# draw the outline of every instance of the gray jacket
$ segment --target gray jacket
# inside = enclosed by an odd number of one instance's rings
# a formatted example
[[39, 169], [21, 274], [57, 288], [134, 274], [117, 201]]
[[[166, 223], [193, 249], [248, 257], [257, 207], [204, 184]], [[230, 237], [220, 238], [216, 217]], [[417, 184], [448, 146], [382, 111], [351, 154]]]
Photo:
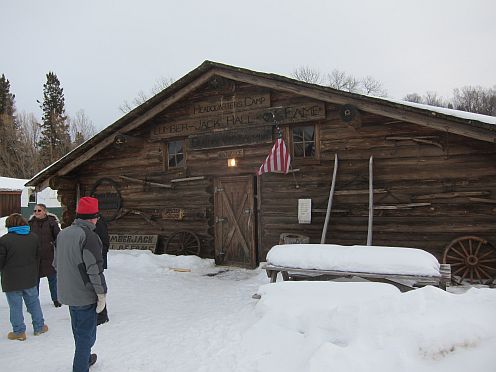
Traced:
[[107, 292], [107, 288], [103, 271], [102, 244], [98, 236], [94, 233], [95, 225], [88, 221], [80, 219], [76, 219], [71, 226], [64, 229], [58, 234], [55, 252], [54, 266], [57, 272], [57, 286], [58, 298], [61, 303], [71, 306], [80, 306], [89, 305], [97, 302], [97, 298], [96, 294], [103, 294]]

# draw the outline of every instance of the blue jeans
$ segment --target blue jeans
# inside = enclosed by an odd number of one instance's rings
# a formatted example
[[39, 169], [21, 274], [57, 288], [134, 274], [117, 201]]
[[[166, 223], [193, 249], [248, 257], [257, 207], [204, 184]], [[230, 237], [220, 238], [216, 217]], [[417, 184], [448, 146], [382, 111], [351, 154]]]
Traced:
[[[53, 302], [58, 300], [57, 291], [57, 277], [56, 272], [55, 274], [47, 276], [51, 298]], [[39, 291], [39, 286], [41, 278], [39, 278], [38, 283], [38, 293]]]
[[96, 304], [81, 306], [69, 306], [72, 328], [75, 344], [75, 350], [73, 364], [73, 372], [89, 372], [89, 361], [91, 353], [91, 349], [96, 340], [96, 323], [97, 321]]
[[24, 322], [23, 311], [22, 305], [24, 300], [27, 310], [31, 315], [33, 327], [35, 333], [39, 332], [43, 329], [44, 321], [43, 315], [40, 304], [37, 287], [36, 286], [31, 288], [17, 291], [5, 292], [10, 310], [10, 321], [12, 325], [14, 334], [22, 333], [26, 331], [26, 326]]

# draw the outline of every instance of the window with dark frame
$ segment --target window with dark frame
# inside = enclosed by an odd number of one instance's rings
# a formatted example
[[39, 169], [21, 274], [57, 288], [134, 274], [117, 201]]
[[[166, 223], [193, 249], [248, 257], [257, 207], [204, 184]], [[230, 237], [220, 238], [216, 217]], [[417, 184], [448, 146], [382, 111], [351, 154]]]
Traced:
[[292, 128], [293, 154], [294, 158], [315, 158], [316, 154], [315, 131], [315, 125], [309, 125], [307, 126], [296, 126]]
[[168, 169], [175, 168], [180, 168], [185, 166], [185, 160], [184, 141], [177, 141], [167, 142]]

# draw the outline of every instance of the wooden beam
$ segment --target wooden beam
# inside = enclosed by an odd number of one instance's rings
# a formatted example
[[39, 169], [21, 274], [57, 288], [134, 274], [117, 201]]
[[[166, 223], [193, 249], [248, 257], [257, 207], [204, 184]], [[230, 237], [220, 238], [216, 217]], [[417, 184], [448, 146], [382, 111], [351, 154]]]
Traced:
[[171, 183], [184, 182], [190, 181], [203, 180], [205, 179], [205, 176], [197, 176], [195, 177], [191, 177], [183, 178], [173, 179], [170, 181]]
[[171, 189], [173, 186], [169, 184], [164, 184], [153, 182], [143, 180], [125, 176], [118, 176], [119, 178], [130, 181], [130, 182], [139, 183], [144, 185], [148, 185], [158, 187], [164, 188]]
[[475, 202], [487, 203], [492, 204], [496, 204], [496, 200], [495, 199], [479, 198], [469, 197], [469, 200]]
[[416, 196], [412, 197], [416, 200], [437, 199], [455, 198], [460, 197], [462, 197], [489, 196], [491, 193], [487, 191], [468, 191], [466, 192], [451, 192], [431, 194], [421, 195]]
[[144, 141], [142, 137], [137, 137], [124, 134], [117, 134], [114, 138], [114, 146], [121, 148], [125, 146], [128, 147], [135, 148], [139, 148], [143, 147], [144, 143]]
[[[345, 190], [335, 191], [334, 195], [360, 195], [367, 194], [367, 195], [371, 192], [367, 189], [363, 189], [365, 190]], [[384, 189], [373, 189], [373, 193], [376, 194], [380, 194], [387, 193], [388, 191]]]
[[452, 133], [488, 142], [496, 143], [496, 132], [474, 127], [468, 124], [454, 122], [447, 119], [442, 119], [437, 117], [438, 113], [434, 112], [419, 113], [413, 110], [423, 110], [408, 106], [403, 109], [387, 106], [387, 104], [393, 105], [398, 103], [388, 101], [380, 102], [375, 101], [376, 99], [369, 97], [357, 98], [344, 95], [340, 93], [324, 92], [318, 89], [297, 85], [287, 82], [276, 81], [265, 77], [255, 76], [240, 72], [228, 70], [215, 69], [215, 74], [223, 77], [282, 91], [304, 96], [325, 102], [344, 105], [345, 104], [352, 104], [360, 110], [424, 126], [445, 132]]
[[410, 209], [416, 207], [420, 207], [429, 206], [432, 204], [430, 203], [410, 203], [408, 204], [385, 205], [378, 205], [374, 206], [374, 210], [389, 210], [406, 209]]

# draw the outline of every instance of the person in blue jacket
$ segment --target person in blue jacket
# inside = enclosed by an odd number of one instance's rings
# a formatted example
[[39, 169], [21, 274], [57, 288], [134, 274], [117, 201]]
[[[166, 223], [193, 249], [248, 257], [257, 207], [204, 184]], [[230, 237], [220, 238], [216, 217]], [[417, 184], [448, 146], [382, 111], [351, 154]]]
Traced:
[[27, 337], [23, 314], [23, 302], [31, 316], [35, 337], [49, 331], [44, 321], [37, 288], [40, 258], [40, 243], [37, 235], [31, 232], [27, 221], [19, 213], [14, 213], [7, 218], [5, 223], [8, 233], [0, 237], [0, 266], [2, 291], [5, 292], [10, 311], [10, 320], [13, 330], [7, 336], [9, 340], [25, 341]]

